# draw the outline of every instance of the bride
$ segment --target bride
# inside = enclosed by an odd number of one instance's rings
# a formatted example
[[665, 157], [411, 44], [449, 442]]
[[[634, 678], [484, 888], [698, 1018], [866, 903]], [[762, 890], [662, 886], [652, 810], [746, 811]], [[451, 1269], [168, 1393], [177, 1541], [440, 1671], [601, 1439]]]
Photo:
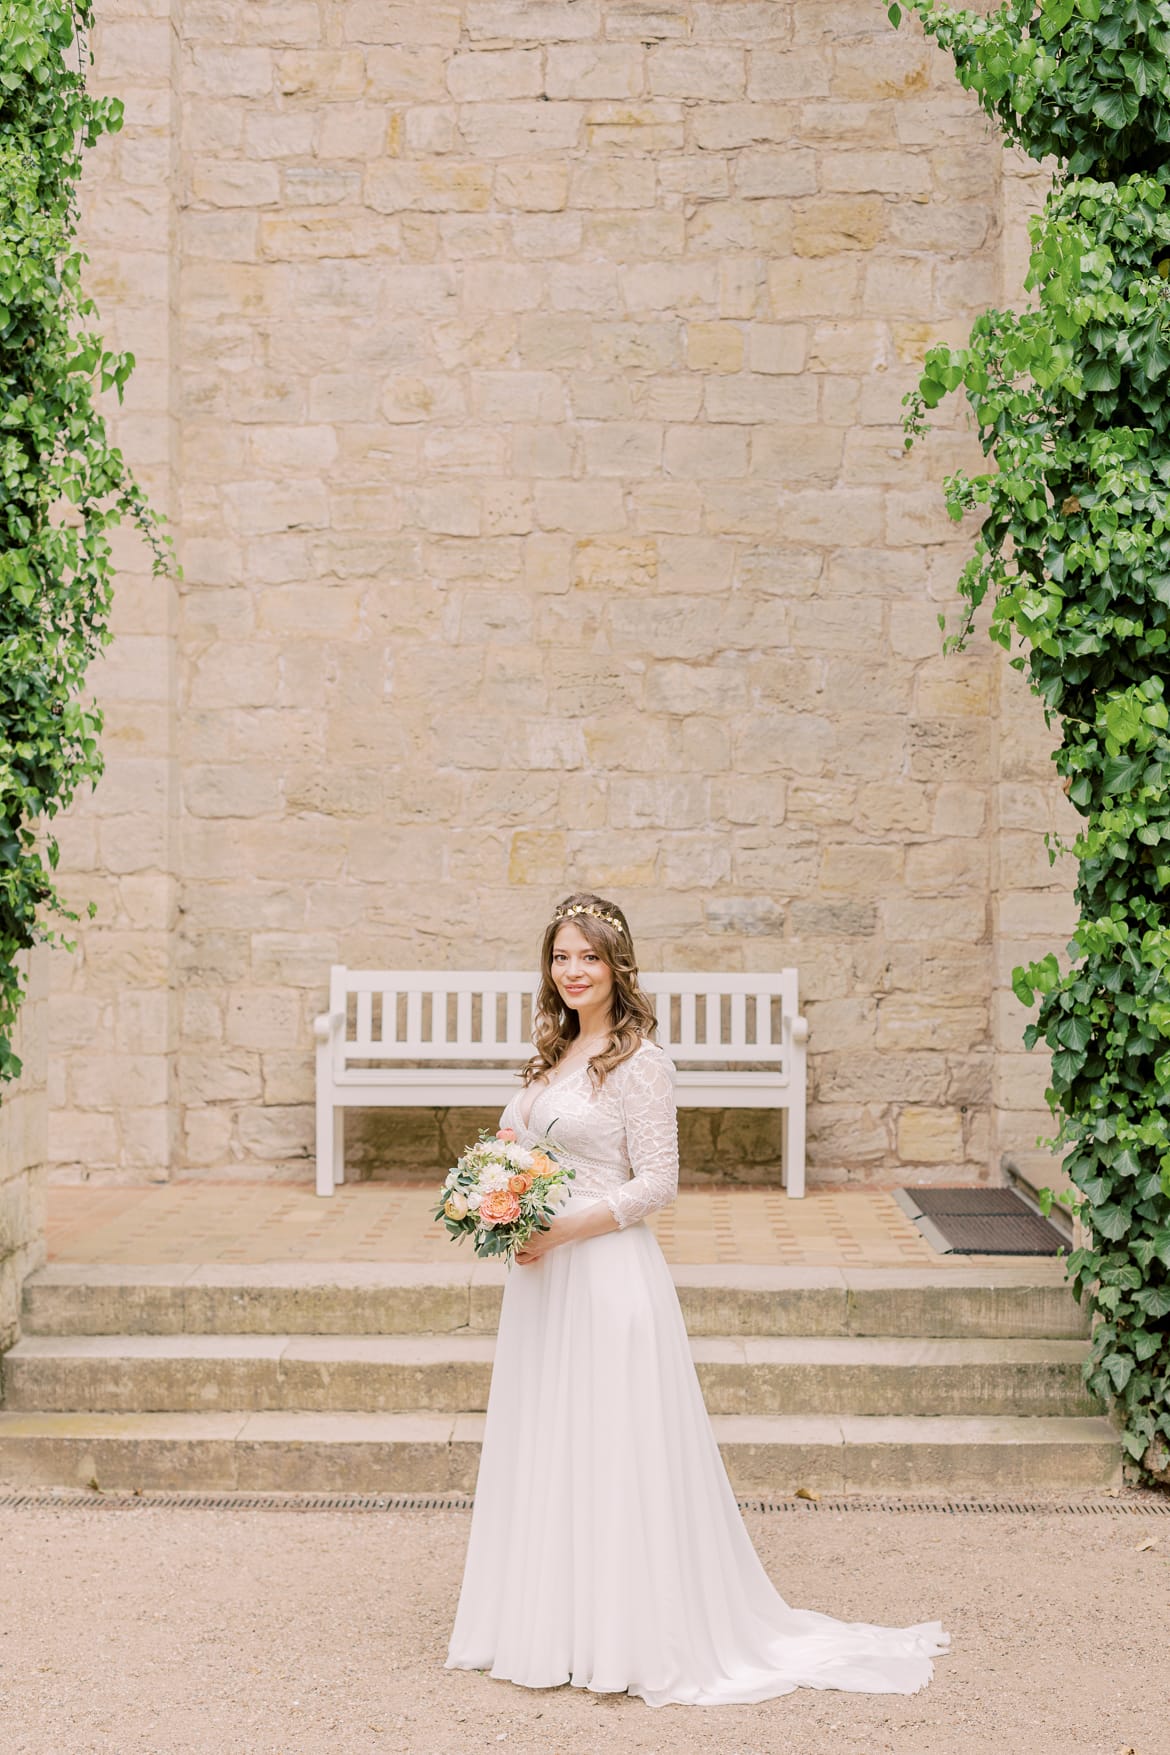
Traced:
[[803, 1687], [914, 1694], [927, 1683], [950, 1638], [937, 1620], [894, 1629], [790, 1607], [765, 1574], [742, 1519], [707, 1415], [671, 1273], [645, 1217], [675, 1198], [678, 1164], [673, 1064], [651, 1039], [656, 1018], [639, 985], [630, 930], [620, 907], [580, 892], [560, 904], [544, 935], [534, 1029], [535, 1054], [501, 1119], [522, 1141], [548, 1134], [575, 1172], [570, 1199], [517, 1257], [505, 1283], [464, 1576], [445, 1667], [472, 1668], [530, 1687], [574, 1686], [639, 1696], [650, 1705], [753, 1703]]

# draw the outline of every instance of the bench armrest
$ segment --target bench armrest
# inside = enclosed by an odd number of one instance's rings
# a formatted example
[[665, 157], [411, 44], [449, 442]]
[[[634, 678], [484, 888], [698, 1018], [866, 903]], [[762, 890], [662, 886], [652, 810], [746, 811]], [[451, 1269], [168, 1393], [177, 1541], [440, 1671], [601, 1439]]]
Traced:
[[313, 1027], [316, 1039], [320, 1042], [325, 1042], [343, 1026], [344, 1020], [343, 1014], [338, 1012], [320, 1014], [315, 1018]]

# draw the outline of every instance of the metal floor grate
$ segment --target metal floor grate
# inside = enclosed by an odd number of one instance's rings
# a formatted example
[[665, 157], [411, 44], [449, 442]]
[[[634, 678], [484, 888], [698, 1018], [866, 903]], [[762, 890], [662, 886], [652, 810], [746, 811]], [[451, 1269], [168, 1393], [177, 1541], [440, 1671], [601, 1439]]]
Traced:
[[1070, 1245], [1055, 1226], [1026, 1204], [1012, 1189], [1002, 1188], [928, 1186], [897, 1188], [893, 1194], [899, 1205], [913, 1218], [921, 1233], [939, 1253], [1055, 1256]]
[[[310, 1512], [470, 1511], [473, 1501], [469, 1495], [443, 1493], [408, 1495], [209, 1493], [135, 1493], [31, 1489], [0, 1493], [0, 1510], [15, 1509], [74, 1511], [144, 1511], [157, 1509]], [[885, 1512], [889, 1513], [998, 1514], [1125, 1515], [1170, 1516], [1170, 1494], [1133, 1490], [1114, 1498], [1104, 1494], [1062, 1499], [986, 1497], [861, 1497], [824, 1495], [817, 1501], [800, 1498], [740, 1497], [737, 1502], [743, 1511], [766, 1513]]]

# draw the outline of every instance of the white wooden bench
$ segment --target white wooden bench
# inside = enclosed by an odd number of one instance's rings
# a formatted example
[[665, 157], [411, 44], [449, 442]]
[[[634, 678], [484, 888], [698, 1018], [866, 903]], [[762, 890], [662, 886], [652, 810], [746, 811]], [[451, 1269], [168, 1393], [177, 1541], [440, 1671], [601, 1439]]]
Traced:
[[[532, 1003], [539, 977], [527, 971], [356, 971], [337, 964], [331, 970], [329, 1011], [316, 1018], [316, 1188], [324, 1196], [344, 1180], [344, 1113], [346, 1108], [504, 1105], [516, 1087], [514, 1070], [530, 1058]], [[677, 1063], [679, 1106], [715, 1108], [778, 1108], [781, 1112], [783, 1178], [789, 1197], [804, 1196], [808, 1024], [798, 1011], [796, 969], [771, 974], [651, 973], [638, 976], [659, 1017], [656, 1038]]]

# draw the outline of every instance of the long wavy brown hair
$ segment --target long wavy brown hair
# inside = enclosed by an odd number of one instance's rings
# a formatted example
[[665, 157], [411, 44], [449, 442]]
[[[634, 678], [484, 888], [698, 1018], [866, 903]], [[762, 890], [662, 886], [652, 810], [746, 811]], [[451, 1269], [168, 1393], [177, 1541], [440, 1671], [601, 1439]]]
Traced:
[[556, 1067], [580, 1032], [578, 1013], [565, 1005], [552, 978], [552, 957], [557, 933], [565, 921], [554, 916], [572, 907], [593, 908], [620, 921], [620, 930], [595, 914], [582, 911], [571, 919], [612, 971], [611, 1036], [603, 1050], [589, 1061], [590, 1078], [599, 1090], [609, 1072], [636, 1052], [642, 1040], [654, 1031], [658, 1022], [650, 1000], [640, 988], [632, 938], [626, 917], [618, 905], [589, 892], [576, 892], [558, 903], [543, 938], [540, 961], [541, 980], [534, 1008], [533, 1039], [536, 1052], [521, 1074], [525, 1085]]

